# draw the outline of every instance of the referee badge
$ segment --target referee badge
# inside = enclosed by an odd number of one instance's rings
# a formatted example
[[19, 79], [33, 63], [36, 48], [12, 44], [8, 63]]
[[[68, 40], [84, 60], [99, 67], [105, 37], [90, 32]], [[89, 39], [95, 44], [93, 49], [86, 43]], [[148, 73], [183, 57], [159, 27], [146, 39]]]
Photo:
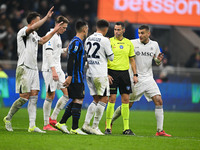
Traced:
[[120, 45], [120, 49], [123, 49], [123, 45]]

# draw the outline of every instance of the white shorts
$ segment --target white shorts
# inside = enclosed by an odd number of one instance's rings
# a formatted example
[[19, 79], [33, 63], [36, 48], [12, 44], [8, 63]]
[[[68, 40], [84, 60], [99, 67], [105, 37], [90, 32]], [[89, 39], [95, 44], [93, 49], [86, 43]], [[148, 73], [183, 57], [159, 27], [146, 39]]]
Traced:
[[105, 77], [86, 77], [87, 83], [90, 91], [90, 95], [91, 95], [94, 96], [92, 95], [106, 96], [110, 96], [110, 91], [108, 78], [107, 76]]
[[138, 77], [138, 83], [137, 83], [134, 85], [132, 81], [132, 93], [130, 95], [130, 102], [139, 101], [142, 96], [144, 95], [146, 98], [148, 102], [152, 101], [152, 97], [156, 95], [161, 95], [160, 91], [157, 85], [157, 84], [153, 78], [154, 77], [148, 77], [140, 79]]
[[22, 65], [20, 66], [18, 66], [16, 70], [16, 93], [27, 93], [31, 91], [32, 90], [40, 90], [39, 75], [38, 70], [34, 70], [26, 67], [27, 66]]
[[63, 85], [63, 84], [65, 81], [65, 75], [63, 71], [57, 72], [59, 80], [57, 81], [53, 80], [52, 72], [51, 71], [45, 72], [47, 71], [44, 71], [42, 72], [45, 83], [46, 91], [47, 92], [50, 90], [52, 92], [56, 91], [56, 89], [61, 89], [65, 88]]

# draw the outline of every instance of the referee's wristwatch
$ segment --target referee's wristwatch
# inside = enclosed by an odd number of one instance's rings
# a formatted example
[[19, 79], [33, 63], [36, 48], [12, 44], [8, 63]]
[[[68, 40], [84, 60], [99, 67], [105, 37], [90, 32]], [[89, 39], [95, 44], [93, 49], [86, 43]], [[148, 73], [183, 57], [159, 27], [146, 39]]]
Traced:
[[134, 74], [134, 76], [138, 77], [138, 74]]

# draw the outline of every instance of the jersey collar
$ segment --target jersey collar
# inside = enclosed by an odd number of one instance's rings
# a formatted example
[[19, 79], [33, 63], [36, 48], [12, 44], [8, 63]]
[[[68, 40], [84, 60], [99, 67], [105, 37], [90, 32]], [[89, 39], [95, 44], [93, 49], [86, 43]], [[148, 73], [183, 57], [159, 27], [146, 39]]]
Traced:
[[101, 36], [103, 36], [102, 33], [98, 33], [97, 32], [93, 33]]
[[114, 35], [114, 39], [119, 41], [123, 41], [124, 37], [123, 36], [122, 40], [118, 40]]
[[143, 45], [147, 45], [151, 43], [151, 41], [149, 37], [149, 42], [145, 44], [142, 43], [138, 37], [138, 42]]
[[[55, 28], [51, 28], [50, 31], [52, 32], [54, 29]], [[57, 33], [54, 35], [56, 35], [60, 36], [61, 35]]]
[[79, 38], [80, 37], [75, 36], [73, 37], [78, 40], [82, 43], [84, 42]]

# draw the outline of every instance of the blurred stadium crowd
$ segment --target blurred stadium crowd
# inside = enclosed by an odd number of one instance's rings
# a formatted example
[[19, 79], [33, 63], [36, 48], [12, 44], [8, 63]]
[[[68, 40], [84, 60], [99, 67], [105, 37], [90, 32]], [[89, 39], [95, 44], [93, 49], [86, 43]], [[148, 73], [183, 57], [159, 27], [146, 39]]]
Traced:
[[[1, 0], [0, 5], [0, 60], [17, 60], [17, 50], [16, 35], [19, 30], [20, 29], [27, 24], [25, 19], [27, 15], [30, 11], [35, 11], [41, 14], [41, 17], [44, 17], [48, 11], [50, 7], [54, 6], [54, 13], [53, 17], [48, 20], [38, 31], [39, 36], [44, 36], [48, 32], [50, 28], [54, 26], [54, 20], [58, 15], [62, 15], [67, 17], [70, 22], [68, 26], [67, 30], [62, 36], [63, 43], [65, 48], [69, 42], [73, 37], [75, 35], [74, 24], [77, 19], [81, 18], [87, 21], [89, 25], [89, 35], [95, 31], [95, 25], [97, 18], [97, 6], [98, 0], [37, 0]], [[168, 38], [169, 30], [153, 29], [151, 39], [157, 40], [162, 48], [163, 52], [165, 55], [164, 63], [164, 67], [169, 65], [176, 66], [176, 64], [172, 64], [170, 61], [171, 58], [169, 50], [169, 44], [166, 39], [162, 40], [161, 35]], [[185, 65], [185, 67], [191, 67], [200, 68], [200, 52], [199, 48], [195, 48], [195, 52], [189, 59]], [[134, 25], [125, 20], [126, 31], [124, 35], [126, 38], [131, 39], [135, 38], [135, 30]], [[42, 48], [43, 47], [39, 46], [38, 57], [38, 62], [42, 61]], [[111, 27], [107, 34], [108, 38], [113, 36], [113, 28], [114, 24], [111, 23]], [[62, 61], [65, 61], [67, 55], [62, 55]]]
[[[75, 35], [74, 24], [76, 19], [81, 18], [85, 19], [89, 23], [90, 32], [96, 29], [94, 27], [96, 20], [96, 13], [97, 7], [96, 9], [97, 1], [95, 0], [94, 1], [88, 0], [33, 0], [6, 0], [5, 2], [1, 1], [0, 6], [0, 60], [17, 60], [16, 41], [16, 35], [19, 30], [20, 29], [27, 24], [25, 19], [27, 15], [30, 11], [35, 11], [41, 14], [41, 17], [44, 17], [48, 11], [50, 7], [54, 6], [54, 16], [50, 19], [39, 29], [38, 34], [41, 36], [45, 35], [49, 30], [50, 28], [54, 26], [54, 18], [59, 15], [63, 15], [67, 17], [70, 21], [70, 23], [65, 34], [62, 35], [62, 39], [65, 46], [68, 42]], [[39, 50], [38, 58], [40, 62], [42, 57], [41, 54], [42, 51]]]

